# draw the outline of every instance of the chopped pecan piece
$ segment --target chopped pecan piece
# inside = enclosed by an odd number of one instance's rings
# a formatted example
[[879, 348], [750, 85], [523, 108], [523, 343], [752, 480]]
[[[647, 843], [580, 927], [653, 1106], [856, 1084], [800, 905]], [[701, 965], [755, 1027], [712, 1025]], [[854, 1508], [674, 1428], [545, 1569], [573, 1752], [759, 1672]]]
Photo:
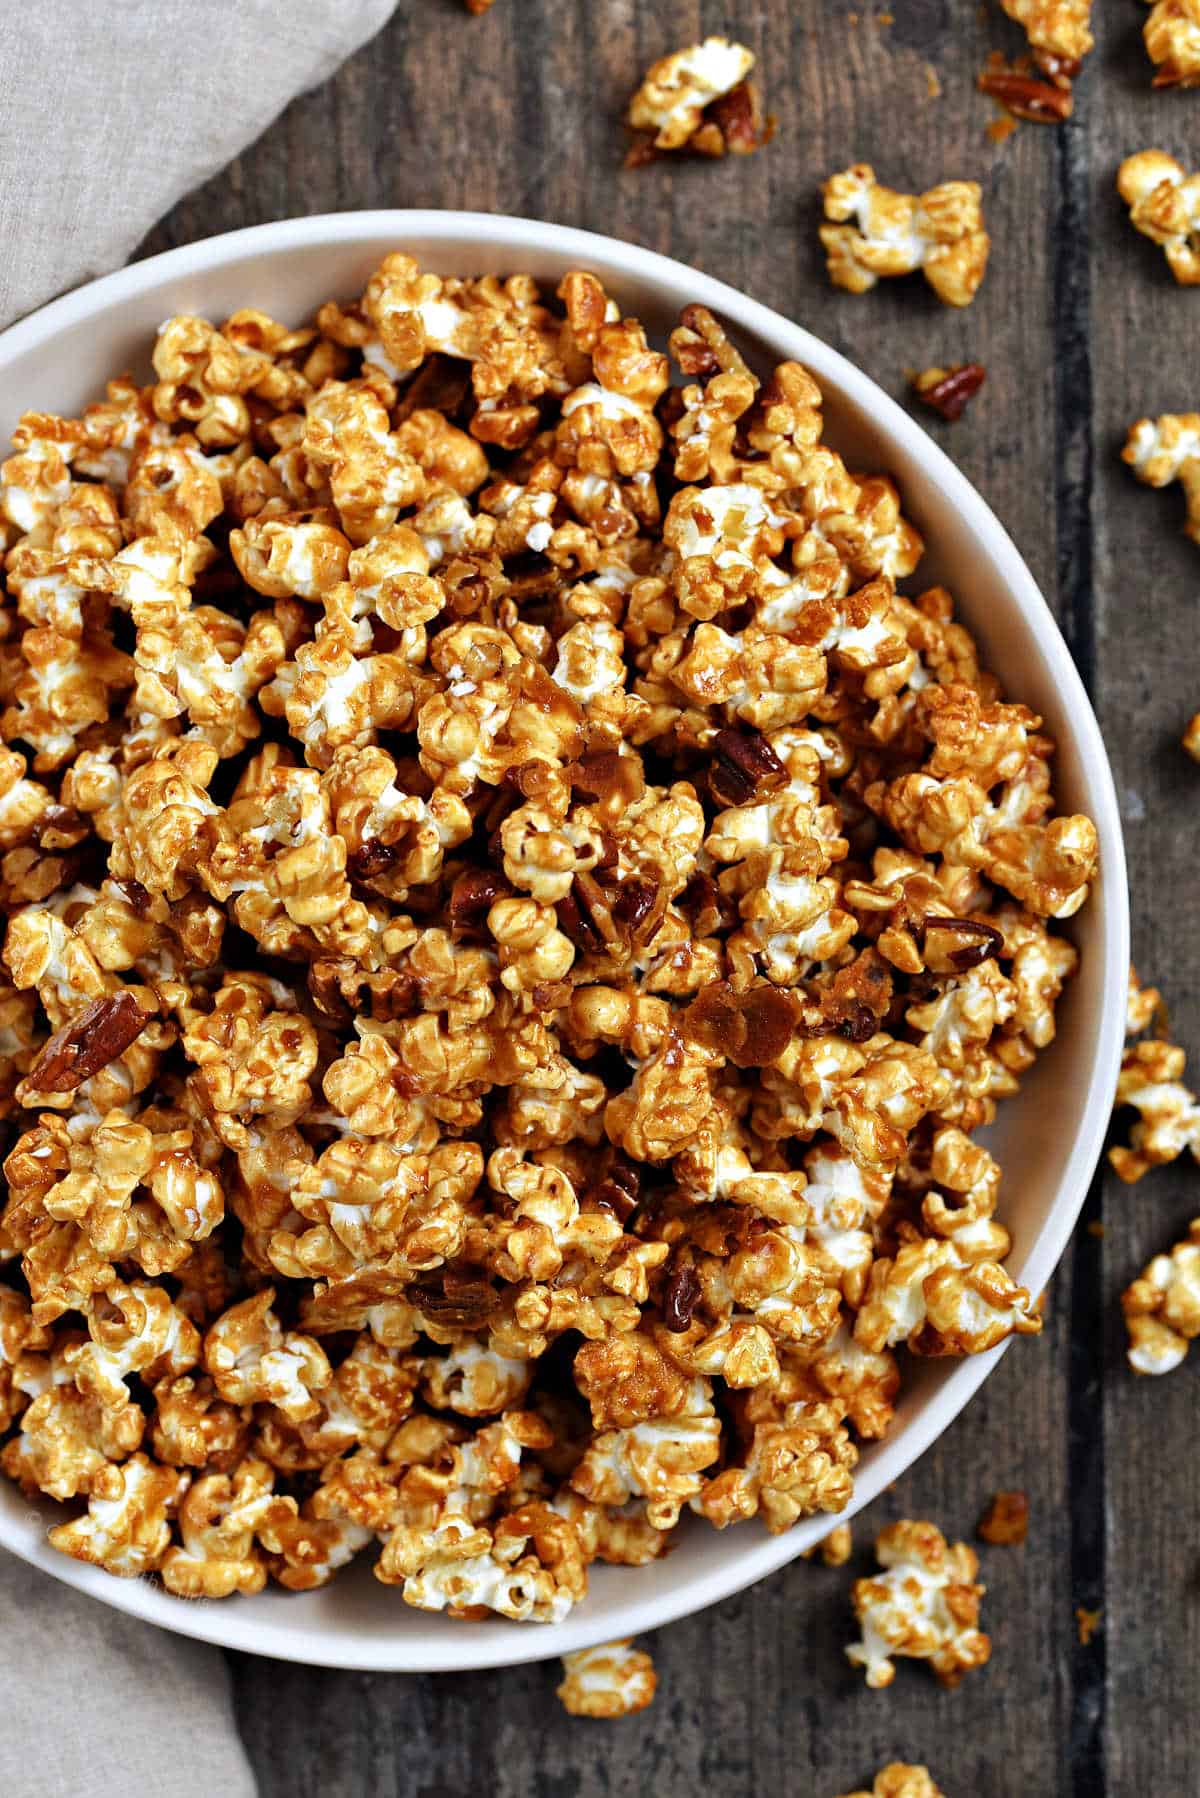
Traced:
[[502, 873], [487, 868], [468, 870], [457, 877], [451, 891], [449, 909], [453, 936], [458, 939], [468, 932], [483, 931], [488, 913], [497, 899], [511, 893], [512, 888]]
[[999, 929], [980, 920], [934, 916], [926, 918], [918, 930], [918, 940], [923, 945], [925, 933], [931, 930], [947, 931], [979, 939], [959, 950], [950, 952], [947, 958], [956, 969], [965, 972], [978, 965], [1003, 947], [1003, 935]]
[[1055, 81], [1040, 80], [1030, 74], [1002, 65], [990, 66], [977, 76], [978, 89], [995, 100], [1015, 117], [1038, 123], [1060, 123], [1070, 117], [1073, 110], [1073, 98], [1069, 83], [1063, 85]]
[[478, 1268], [462, 1270], [447, 1266], [438, 1273], [408, 1284], [403, 1291], [405, 1299], [436, 1324], [476, 1330], [493, 1315], [500, 1302], [500, 1295]]
[[761, 982], [738, 994], [725, 982], [714, 982], [702, 990], [684, 1013], [685, 1026], [692, 1038], [723, 1054], [738, 1067], [768, 1066], [778, 1058], [798, 1027], [801, 1002], [796, 994]]
[[715, 759], [709, 771], [709, 786], [715, 801], [722, 806], [738, 806], [746, 803], [759, 792], [776, 788], [786, 782], [787, 771], [764, 736], [755, 730], [738, 730], [725, 728], [716, 733], [712, 746]]
[[361, 884], [366, 884], [389, 871], [400, 857], [400, 846], [387, 844], [376, 838], [370, 838], [347, 856], [347, 871], [351, 879]]
[[149, 1024], [155, 1014], [142, 1008], [132, 992], [126, 991], [92, 1001], [75, 1019], [52, 1036], [26, 1078], [31, 1090], [49, 1093], [69, 1093], [121, 1055]]
[[675, 1334], [682, 1334], [688, 1330], [695, 1310], [701, 1298], [701, 1283], [695, 1268], [689, 1260], [675, 1265], [663, 1289], [662, 1307], [663, 1319], [667, 1330]]
[[688, 148], [705, 155], [718, 157], [728, 154], [750, 154], [768, 144], [775, 134], [777, 123], [775, 115], [764, 115], [757, 85], [752, 81], [744, 81], [712, 103], [706, 111], [705, 122], [692, 138]]
[[947, 421], [952, 422], [960, 417], [968, 403], [980, 389], [986, 378], [986, 369], [976, 362], [947, 368], [932, 367], [920, 372], [913, 380], [913, 386], [920, 400]]

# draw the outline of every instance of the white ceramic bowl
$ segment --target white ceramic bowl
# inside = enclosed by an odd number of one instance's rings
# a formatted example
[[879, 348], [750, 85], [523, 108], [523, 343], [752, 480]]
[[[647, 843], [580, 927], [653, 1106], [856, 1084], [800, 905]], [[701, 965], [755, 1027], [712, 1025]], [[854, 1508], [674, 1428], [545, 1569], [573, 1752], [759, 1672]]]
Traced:
[[[149, 374], [148, 352], [160, 321], [183, 310], [219, 319], [251, 304], [298, 324], [326, 297], [356, 294], [385, 252], [401, 247], [442, 274], [529, 271], [552, 286], [570, 267], [590, 267], [630, 312], [663, 334], [689, 300], [706, 304], [732, 328], [745, 353], [760, 367], [792, 357], [813, 371], [825, 394], [829, 439], [858, 467], [890, 472], [930, 547], [921, 574], [948, 586], [1009, 694], [1042, 712], [1058, 744], [1057, 789], [1062, 807], [1090, 814], [1099, 829], [1102, 875], [1089, 904], [1070, 927], [1082, 951], [1081, 970], [1061, 1004], [1058, 1039], [1001, 1114], [990, 1141], [1005, 1168], [1001, 1212], [1014, 1238], [1010, 1270], [1036, 1293], [1045, 1285], [1064, 1249], [1100, 1153], [1119, 1061], [1128, 957], [1128, 909], [1118, 808], [1102, 741], [1089, 701], [1052, 616], [1014, 545], [979, 495], [911, 418], [852, 364], [798, 326], [715, 280], [659, 255], [600, 236], [531, 221], [482, 214], [397, 211], [312, 217], [244, 230], [159, 255], [62, 298], [0, 336], [0, 445], [24, 409], [76, 412], [119, 370]], [[821, 1516], [773, 1538], [754, 1522], [720, 1533], [695, 1521], [670, 1557], [640, 1569], [594, 1568], [588, 1600], [561, 1626], [455, 1622], [409, 1608], [364, 1567], [350, 1569], [322, 1591], [197, 1602], [172, 1597], [147, 1580], [121, 1581], [50, 1550], [43, 1534], [55, 1507], [35, 1508], [0, 1480], [0, 1544], [72, 1586], [161, 1626], [236, 1649], [323, 1665], [372, 1670], [435, 1671], [520, 1663], [645, 1630], [702, 1608], [758, 1580], [816, 1542], [831, 1525]], [[911, 1363], [895, 1424], [886, 1441], [863, 1452], [848, 1518], [898, 1477], [943, 1431], [996, 1364], [995, 1352], [965, 1361]]]

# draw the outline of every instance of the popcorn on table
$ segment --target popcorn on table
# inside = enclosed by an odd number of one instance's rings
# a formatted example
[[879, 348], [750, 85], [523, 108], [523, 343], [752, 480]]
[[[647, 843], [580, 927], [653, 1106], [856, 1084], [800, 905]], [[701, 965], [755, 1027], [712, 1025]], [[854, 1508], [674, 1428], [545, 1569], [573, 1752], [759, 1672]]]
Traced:
[[853, 1602], [863, 1639], [845, 1650], [851, 1663], [864, 1669], [867, 1685], [875, 1689], [890, 1685], [896, 1673], [892, 1657], [927, 1660], [943, 1685], [956, 1686], [966, 1673], [985, 1664], [991, 1655], [990, 1639], [977, 1628], [984, 1587], [976, 1582], [978, 1559], [966, 1543], [949, 1544], [932, 1523], [904, 1520], [884, 1528], [875, 1542], [882, 1574], [854, 1582]]
[[632, 1637], [561, 1656], [564, 1676], [556, 1694], [569, 1714], [600, 1719], [614, 1719], [644, 1710], [653, 1702], [657, 1679], [651, 1655], [634, 1648]]
[[[1200, 229], [1200, 174], [1189, 175], [1176, 159], [1159, 150], [1146, 150], [1127, 157], [1119, 168], [1117, 184], [1120, 196], [1130, 208], [1130, 220], [1137, 230], [1163, 248], [1174, 279], [1182, 285], [1200, 284], [1200, 250], [1197, 246]], [[1156, 447], [1150, 455], [1163, 453]]]
[[[401, 1602], [462, 1616], [556, 1622], [586, 1595], [589, 1564], [644, 1565], [668, 1551], [678, 1530], [757, 1519], [773, 1532], [848, 1503], [860, 1444], [887, 1432], [910, 1355], [964, 1356], [1041, 1327], [1037, 1299], [1008, 1275], [998, 1165], [973, 1139], [1053, 1036], [1055, 1004], [1077, 956], [1053, 925], [1083, 905], [1097, 864], [1094, 827], [1054, 811], [1051, 743], [1034, 713], [1004, 698], [943, 588], [898, 594], [924, 549], [887, 474], [853, 472], [823, 440], [820, 390], [795, 363], [760, 378], [704, 308], [687, 306], [664, 356], [589, 273], [574, 271], [547, 297], [524, 275], [443, 279], [394, 253], [358, 297], [293, 330], [254, 311], [164, 324], [146, 388], [120, 378], [78, 419], [26, 414], [0, 475], [5, 580], [0, 773], [0, 1104], [13, 1132], [0, 1234], [0, 1465], [11, 1480], [72, 1507], [50, 1538], [63, 1552], [190, 1597], [315, 1588], [362, 1554]], [[568, 1668], [569, 1704], [614, 1708], [648, 1697], [645, 1659], [611, 1647]], [[951, 1550], [928, 1589], [974, 1590]]]
[[627, 166], [639, 166], [660, 154], [686, 150], [710, 156], [752, 153], [771, 139], [776, 121], [763, 115], [756, 84], [749, 79], [756, 59], [748, 47], [716, 35], [662, 57], [650, 66], [627, 108], [627, 124], [640, 136], [627, 157]]
[[1063, 73], [1069, 77], [1078, 73], [1078, 66], [1095, 45], [1089, 26], [1093, 0], [1000, 0], [1004, 12], [1024, 28], [1037, 66], [1048, 74]]
[[841, 1795], [841, 1798], [946, 1798], [924, 1765], [892, 1762], [880, 1770], [875, 1776], [870, 1789]]
[[1142, 418], [1131, 427], [1121, 457], [1132, 467], [1137, 478], [1149, 486], [1160, 488], [1179, 480], [1183, 489], [1186, 506], [1186, 535], [1200, 544], [1200, 413], [1160, 415], [1157, 419]]
[[1127, 1359], [1136, 1373], [1158, 1375], [1170, 1372], [1184, 1360], [1190, 1341], [1200, 1333], [1200, 1218], [1190, 1224], [1188, 1236], [1165, 1254], [1156, 1255], [1122, 1296], [1128, 1339]]
[[986, 270], [990, 241], [983, 222], [980, 187], [976, 182], [948, 181], [916, 196], [899, 193], [878, 183], [871, 165], [856, 164], [826, 179], [822, 188], [826, 221], [820, 228], [831, 283], [854, 293], [868, 292], [881, 278], [907, 275], [920, 270], [943, 303], [963, 308], [972, 302]]
[[1153, 86], [1158, 87], [1176, 86], [1188, 88], [1200, 85], [1200, 0], [1152, 0], [1151, 9], [1142, 30], [1147, 53], [1155, 67]]

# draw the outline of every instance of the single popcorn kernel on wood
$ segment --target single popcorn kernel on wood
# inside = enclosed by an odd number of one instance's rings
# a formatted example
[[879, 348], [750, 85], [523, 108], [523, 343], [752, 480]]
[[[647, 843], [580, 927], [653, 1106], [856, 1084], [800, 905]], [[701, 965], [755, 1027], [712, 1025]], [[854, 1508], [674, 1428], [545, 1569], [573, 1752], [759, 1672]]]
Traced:
[[983, 224], [980, 187], [976, 182], [948, 181], [918, 196], [904, 195], [878, 184], [872, 167], [859, 163], [827, 179], [822, 188], [826, 223], [819, 229], [831, 282], [855, 294], [871, 290], [880, 278], [906, 275], [920, 270], [943, 303], [963, 307], [971, 303], [986, 271], [990, 240]]
[[1184, 732], [1181, 740], [1182, 746], [1186, 752], [1193, 760], [1200, 761], [1200, 712], [1196, 712], [1190, 720]]
[[1186, 1064], [1185, 1051], [1163, 1038], [1126, 1044], [1114, 1100], [1114, 1113], [1128, 1106], [1140, 1115], [1131, 1130], [1129, 1146], [1117, 1145], [1108, 1151], [1109, 1162], [1125, 1184], [1137, 1183], [1151, 1168], [1173, 1162], [1187, 1149], [1200, 1162], [1200, 1103], [1183, 1081]]
[[1152, 0], [1151, 10], [1143, 28], [1143, 37], [1147, 52], [1155, 68], [1153, 86], [1190, 88], [1200, 85], [1200, 0]]
[[1128, 1337], [1127, 1358], [1135, 1373], [1158, 1375], [1174, 1370], [1185, 1358], [1190, 1341], [1200, 1333], [1200, 1218], [1190, 1224], [1188, 1237], [1165, 1254], [1156, 1256], [1121, 1296]]
[[1071, 72], [1077, 72], [1077, 66], [1095, 45], [1089, 28], [1093, 0], [1001, 0], [1003, 12], [1023, 26], [1039, 66], [1064, 62], [1075, 66]]
[[1135, 968], [1131, 965], [1129, 972], [1126, 1008], [1126, 1036], [1141, 1034], [1153, 1024], [1164, 1026], [1166, 1007], [1160, 991], [1156, 988], [1142, 986]]
[[994, 1545], [1018, 1545], [1024, 1542], [1028, 1533], [1029, 1511], [1028, 1501], [1024, 1491], [996, 1491], [977, 1527], [977, 1533], [981, 1540]]
[[1200, 544], [1200, 413], [1141, 418], [1130, 429], [1121, 458], [1133, 468], [1138, 479], [1157, 489], [1178, 480], [1183, 488], [1186, 505], [1186, 534]]
[[976, 1628], [984, 1587], [975, 1581], [978, 1564], [974, 1552], [963, 1542], [950, 1546], [934, 1524], [905, 1520], [886, 1527], [876, 1540], [876, 1553], [884, 1573], [855, 1582], [852, 1601], [864, 1638], [846, 1649], [848, 1660], [864, 1669], [868, 1686], [879, 1689], [890, 1684], [896, 1674], [892, 1656], [926, 1660], [945, 1686], [957, 1685], [966, 1672], [985, 1664], [991, 1653], [990, 1639]]
[[557, 1688], [557, 1695], [569, 1715], [611, 1720], [647, 1709], [654, 1699], [657, 1681], [652, 1659], [648, 1654], [633, 1647], [633, 1638], [626, 1639], [561, 1656], [565, 1678]]
[[775, 118], [764, 117], [756, 85], [748, 79], [756, 59], [746, 47], [717, 36], [662, 58], [651, 66], [629, 104], [626, 121], [632, 130], [643, 134], [626, 156], [626, 167], [639, 167], [664, 153], [685, 149], [712, 157], [751, 153], [767, 144], [775, 133]]
[[1200, 285], [1200, 174], [1188, 175], [1182, 164], [1164, 152], [1152, 149], [1136, 153], [1123, 161], [1118, 172], [1117, 186], [1120, 196], [1129, 207], [1131, 224], [1143, 235], [1162, 247], [1175, 280], [1184, 285]]
[[876, 1774], [870, 1789], [862, 1789], [852, 1793], [841, 1794], [841, 1798], [947, 1798], [924, 1765], [891, 1762]]
[[986, 371], [982, 365], [971, 363], [945, 368], [934, 366], [917, 373], [912, 380], [913, 388], [922, 402], [949, 422], [956, 421], [985, 381]]
[[[0, 1227], [0, 1469], [24, 1491], [69, 1505], [52, 1543], [119, 1576], [147, 1574], [181, 1597], [320, 1588], [360, 1556], [400, 1603], [461, 1617], [558, 1623], [585, 1597], [592, 1562], [640, 1567], [669, 1553], [686, 1512], [719, 1529], [757, 1516], [772, 1533], [824, 1515], [824, 1558], [841, 1562], [860, 1446], [888, 1433], [913, 1355], [964, 1356], [1041, 1327], [1039, 1305], [1007, 1275], [1000, 1167], [973, 1139], [1055, 1035], [1055, 1005], [1079, 958], [1051, 922], [1084, 904], [1097, 862], [1090, 822], [1054, 812], [1053, 745], [1035, 714], [1005, 698], [943, 588], [901, 593], [924, 550], [886, 473], [852, 471], [824, 438], [819, 387], [799, 364], [753, 369], [708, 308], [685, 305], [665, 356], [586, 270], [545, 294], [522, 272], [443, 278], [396, 251], [352, 298], [294, 329], [255, 311], [168, 320], [153, 346], [154, 384], [119, 379], [77, 419], [27, 413], [0, 472], [8, 666], [0, 772], [0, 1116], [11, 1125]], [[628, 1646], [566, 1671], [572, 1704], [615, 1712], [647, 1698], [653, 1675]], [[699, 102], [695, 149], [758, 131], [737, 69], [727, 92]], [[1165, 1158], [1179, 1129], [1143, 1092], [1142, 1159]], [[1155, 1328], [1184, 1323], [1172, 1298]]]

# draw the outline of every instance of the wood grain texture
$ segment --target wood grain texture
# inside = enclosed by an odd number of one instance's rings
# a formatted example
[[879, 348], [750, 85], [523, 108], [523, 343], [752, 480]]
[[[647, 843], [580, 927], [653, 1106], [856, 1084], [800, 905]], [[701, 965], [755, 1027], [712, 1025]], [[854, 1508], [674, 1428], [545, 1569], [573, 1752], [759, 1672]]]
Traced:
[[[863, 0], [657, 0], [502, 0], [476, 21], [457, 0], [406, 0], [383, 35], [158, 226], [144, 251], [288, 214], [392, 205], [459, 207], [532, 215], [612, 233], [702, 267], [798, 319], [903, 397], [905, 367], [978, 359], [989, 381], [963, 423], [933, 427], [1009, 528], [1057, 611], [1102, 712], [1125, 810], [1143, 969], [1169, 985], [1185, 1042], [1200, 998], [1200, 913], [1191, 902], [1195, 771], [1176, 742], [1200, 695], [1189, 652], [1200, 559], [1180, 533], [1181, 499], [1140, 489], [1116, 457], [1127, 425], [1144, 411], [1200, 406], [1187, 329], [1200, 300], [1174, 288], [1160, 254], [1130, 232], [1112, 188], [1119, 156], [1155, 143], [1195, 160], [1195, 96], [1151, 94], [1138, 34], [1140, 8], [1096, 8], [1100, 45], [1081, 82], [1075, 120], [1058, 130], [1026, 126], [997, 147], [973, 79], [989, 49], [1020, 46], [1010, 22], [965, 0], [891, 0], [892, 19]], [[1193, 1376], [1138, 1383], [1125, 1373], [1117, 1294], [1148, 1255], [1171, 1241], [1196, 1207], [1192, 1167], [1105, 1194], [1107, 1235], [1082, 1234], [1052, 1289], [1050, 1322], [1041, 1342], [1020, 1344], [949, 1433], [858, 1525], [855, 1569], [800, 1565], [651, 1641], [661, 1680], [654, 1708], [617, 1726], [569, 1720], [554, 1702], [555, 1667], [439, 1679], [331, 1674], [236, 1659], [238, 1713], [266, 1798], [445, 1798], [472, 1791], [508, 1798], [673, 1798], [702, 1789], [821, 1798], [857, 1785], [890, 1757], [928, 1760], [951, 1798], [1192, 1792], [1200, 1730], [1192, 1713], [1161, 1695], [1200, 1648], [1186, 1525], [1193, 1512]], [[983, 1550], [993, 1664], [951, 1695], [908, 1667], [886, 1693], [868, 1693], [844, 1665], [850, 1572], [869, 1566], [868, 1537], [893, 1516], [926, 1515], [968, 1536], [993, 1489], [1023, 1486], [1033, 1509], [1027, 1547]], [[816, 236], [818, 181], [854, 159], [868, 159], [891, 185], [921, 187], [954, 175], [982, 181], [994, 260], [976, 304], [965, 314], [943, 309], [919, 281], [887, 284], [859, 299], [828, 287]], [[640, 70], [654, 57], [709, 30], [729, 30], [757, 51], [779, 139], [759, 157], [621, 171], [621, 111]], [[1077, 1642], [1074, 1606], [1103, 1607], [1105, 1624], [1089, 1648]]]

